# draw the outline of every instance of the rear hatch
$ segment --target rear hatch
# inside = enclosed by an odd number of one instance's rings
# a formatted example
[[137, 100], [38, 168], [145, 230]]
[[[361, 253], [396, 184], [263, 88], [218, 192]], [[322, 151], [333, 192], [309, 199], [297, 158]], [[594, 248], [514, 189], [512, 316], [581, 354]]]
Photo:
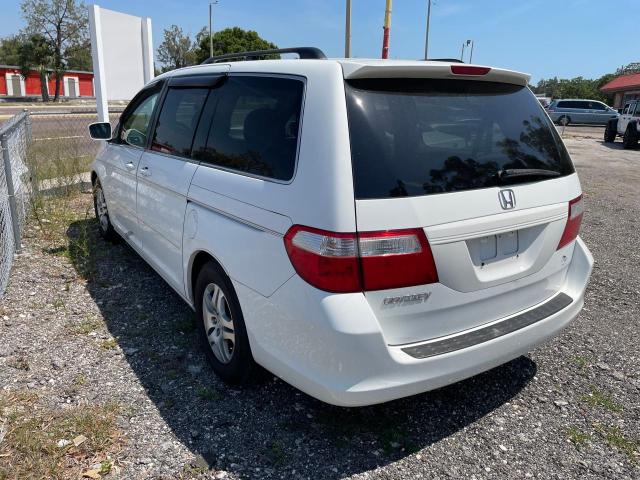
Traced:
[[398, 345], [418, 342], [456, 333], [511, 315], [549, 299], [562, 288], [574, 243], [565, 241], [570, 202], [579, 198], [581, 190], [574, 168], [563, 143], [522, 75], [487, 76], [489, 69], [464, 68], [460, 74], [444, 75], [439, 65], [437, 78], [416, 78], [415, 68], [408, 79], [400, 72], [378, 79], [374, 68], [363, 78], [345, 78], [348, 111], [358, 233], [415, 229], [426, 236], [438, 279], [430, 284], [402, 283], [405, 268], [396, 269], [392, 283], [401, 287], [367, 290], [365, 295], [378, 318], [388, 343]]

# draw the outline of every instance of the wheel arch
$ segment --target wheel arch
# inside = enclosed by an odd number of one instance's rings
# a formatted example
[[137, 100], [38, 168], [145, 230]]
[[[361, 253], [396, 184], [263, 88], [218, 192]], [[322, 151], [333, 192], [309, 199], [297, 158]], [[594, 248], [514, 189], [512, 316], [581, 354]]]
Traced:
[[188, 264], [186, 293], [191, 303], [195, 306], [195, 294], [194, 290], [197, 278], [202, 268], [207, 262], [211, 261], [227, 278], [231, 279], [228, 273], [221, 263], [210, 251], [200, 249], [191, 254]]

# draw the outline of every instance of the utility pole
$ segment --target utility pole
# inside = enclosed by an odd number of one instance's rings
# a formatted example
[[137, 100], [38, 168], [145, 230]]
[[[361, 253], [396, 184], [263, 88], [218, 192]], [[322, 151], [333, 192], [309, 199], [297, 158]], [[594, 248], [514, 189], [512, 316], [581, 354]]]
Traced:
[[426, 27], [426, 31], [425, 50], [424, 59], [428, 61], [429, 34], [430, 32], [430, 16], [431, 12], [432, 0], [428, 0], [427, 18]]
[[473, 52], [474, 46], [474, 40], [471, 40], [471, 47], [469, 63], [472, 63]]
[[460, 60], [463, 61], [465, 45], [464, 41], [462, 44], [462, 47]]
[[213, 52], [212, 33], [212, 19], [213, 5], [216, 5], [220, 2], [217, 0], [214, 1], [209, 3], [209, 33], [210, 53], [210, 57], [213, 57]]
[[345, 36], [345, 58], [351, 58], [351, 0], [346, 0], [346, 13]]
[[387, 59], [389, 52], [389, 43], [391, 20], [392, 0], [386, 0], [385, 19], [384, 18], [383, 36], [382, 59]]

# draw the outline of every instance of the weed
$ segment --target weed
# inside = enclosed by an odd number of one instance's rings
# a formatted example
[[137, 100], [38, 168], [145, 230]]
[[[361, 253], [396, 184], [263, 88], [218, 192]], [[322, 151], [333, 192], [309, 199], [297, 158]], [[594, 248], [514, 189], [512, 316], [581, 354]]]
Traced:
[[106, 350], [111, 350], [116, 348], [118, 344], [116, 339], [112, 338], [105, 340], [101, 343], [101, 347]]
[[589, 363], [588, 359], [584, 357], [580, 356], [574, 356], [573, 361], [578, 368], [583, 370], [586, 369]]
[[617, 413], [622, 412], [623, 409], [621, 405], [620, 405], [614, 401], [611, 395], [601, 391], [594, 387], [592, 387], [591, 392], [592, 393], [582, 396], [581, 400], [588, 405], [594, 407], [602, 407], [609, 411]]
[[[96, 406], [80, 406], [62, 410], [49, 410], [37, 405], [35, 396], [23, 393], [3, 392], [0, 395], [0, 414], [5, 420], [6, 434], [0, 447], [0, 478], [80, 478], [82, 470], [88, 467], [93, 459], [99, 455], [103, 456], [118, 444], [120, 436], [115, 426], [115, 420], [118, 410], [115, 404]], [[71, 443], [61, 448], [57, 445], [59, 440], [71, 440], [82, 434], [87, 439], [77, 446]]]
[[205, 387], [199, 387], [196, 392], [199, 397], [204, 400], [211, 401], [217, 401], [222, 399], [222, 395], [214, 389]]
[[70, 328], [71, 331], [76, 334], [87, 334], [92, 332], [98, 329], [102, 326], [102, 322], [98, 318], [91, 316], [87, 315], [84, 319], [77, 323], [74, 323]]
[[172, 328], [177, 332], [188, 333], [192, 332], [196, 330], [196, 324], [193, 319], [191, 314], [172, 324]]
[[579, 428], [572, 426], [567, 430], [567, 434], [568, 438], [576, 447], [580, 447], [584, 446], [587, 442], [589, 438], [588, 434], [580, 430]]
[[73, 381], [73, 384], [76, 386], [82, 386], [86, 384], [87, 383], [87, 379], [85, 375], [81, 373], [81, 374], [76, 375], [76, 376]]
[[286, 462], [287, 456], [284, 447], [282, 443], [276, 440], [273, 440], [266, 449], [263, 450], [264, 455], [265, 455], [270, 463], [275, 466], [283, 466]]
[[626, 455], [634, 463], [638, 462], [638, 458], [640, 457], [640, 439], [632, 439], [626, 436], [618, 426], [605, 427], [598, 424], [594, 427], [604, 438], [609, 446], [615, 448]]
[[67, 308], [63, 299], [59, 297], [57, 297], [53, 302], [53, 307], [56, 311], [62, 309]]

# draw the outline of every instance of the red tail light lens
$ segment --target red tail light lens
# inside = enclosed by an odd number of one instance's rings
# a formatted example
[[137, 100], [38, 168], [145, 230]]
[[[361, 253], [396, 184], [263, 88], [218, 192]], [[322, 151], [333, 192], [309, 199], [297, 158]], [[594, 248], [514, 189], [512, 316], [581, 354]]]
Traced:
[[296, 225], [289, 230], [284, 238], [286, 250], [296, 271], [305, 281], [322, 290], [340, 293], [405, 287], [437, 282], [438, 278], [435, 264], [429, 244], [422, 229], [356, 233], [337, 233]]
[[475, 76], [486, 75], [492, 69], [488, 67], [482, 67], [463, 65], [451, 65], [451, 72], [456, 75], [477, 75]]
[[569, 202], [569, 210], [566, 225], [562, 236], [557, 248], [558, 249], [562, 248], [576, 239], [579, 233], [584, 210], [583, 199], [582, 195]]

